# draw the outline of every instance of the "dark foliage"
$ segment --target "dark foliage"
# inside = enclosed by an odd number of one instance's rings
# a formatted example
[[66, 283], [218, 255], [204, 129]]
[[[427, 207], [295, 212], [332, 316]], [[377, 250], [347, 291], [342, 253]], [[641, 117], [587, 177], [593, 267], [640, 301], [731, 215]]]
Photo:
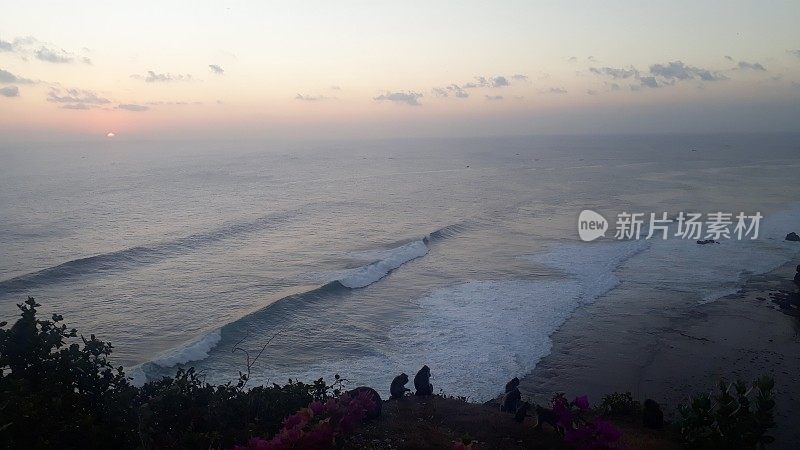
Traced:
[[59, 448], [199, 448], [228, 448], [253, 436], [271, 435], [280, 429], [282, 419], [315, 400], [324, 400], [339, 393], [340, 381], [329, 387], [320, 379], [311, 384], [290, 381], [285, 385], [262, 386], [246, 389], [247, 375], [243, 373], [236, 384], [210, 385], [192, 369], [179, 370], [175, 376], [150, 382], [139, 388], [132, 386], [121, 367], [114, 368], [108, 360], [113, 346], [92, 336], [87, 339], [61, 324], [63, 317], [54, 314], [50, 321], [37, 318], [37, 303], [30, 297], [20, 308], [22, 316], [9, 328], [0, 323], [0, 447], [12, 449]]
[[688, 405], [682, 405], [678, 408], [681, 416], [678, 423], [682, 438], [691, 448], [708, 449], [746, 449], [759, 448], [774, 441], [773, 437], [766, 434], [769, 429], [775, 426], [773, 411], [775, 406], [773, 390], [774, 382], [769, 376], [763, 376], [752, 383], [751, 387], [740, 381], [733, 383], [720, 382], [718, 394], [713, 396], [706, 394], [695, 397]]

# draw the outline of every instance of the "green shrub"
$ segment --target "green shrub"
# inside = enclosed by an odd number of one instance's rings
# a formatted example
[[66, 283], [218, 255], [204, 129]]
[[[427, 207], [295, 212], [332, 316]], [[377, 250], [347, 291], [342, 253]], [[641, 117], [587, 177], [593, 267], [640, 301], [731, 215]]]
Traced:
[[773, 411], [775, 405], [773, 392], [774, 382], [772, 378], [763, 376], [752, 383], [750, 388], [743, 382], [730, 383], [720, 382], [719, 391], [714, 397], [704, 394], [696, 397], [687, 405], [681, 405], [677, 408], [681, 416], [678, 422], [683, 442], [692, 448], [713, 449], [744, 449], [761, 447], [775, 439], [765, 433], [775, 425]]
[[630, 392], [621, 393], [615, 392], [604, 397], [600, 405], [600, 409], [603, 414], [607, 416], [639, 416], [641, 413], [641, 405], [639, 401], [635, 400]]
[[54, 314], [51, 320], [37, 319], [37, 303], [30, 297], [20, 308], [22, 317], [7, 330], [4, 322], [0, 326], [0, 448], [18, 449], [55, 448], [107, 449], [156, 448], [228, 448], [253, 436], [271, 435], [280, 428], [282, 419], [315, 400], [323, 400], [339, 394], [342, 380], [337, 377], [337, 382], [330, 386], [320, 379], [311, 384], [290, 381], [285, 386], [273, 385], [244, 389], [248, 376], [241, 373], [237, 384], [212, 385], [204, 382], [194, 369], [178, 370], [177, 375], [146, 383], [140, 388], [132, 386], [121, 367], [114, 368], [108, 360], [113, 346], [92, 336], [87, 340], [62, 324], [63, 317]]

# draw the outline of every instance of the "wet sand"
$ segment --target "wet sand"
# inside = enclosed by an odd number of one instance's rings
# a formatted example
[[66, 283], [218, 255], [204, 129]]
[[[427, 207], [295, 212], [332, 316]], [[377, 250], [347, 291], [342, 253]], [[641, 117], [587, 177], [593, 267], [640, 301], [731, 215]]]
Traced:
[[668, 418], [676, 416], [675, 405], [686, 402], [689, 394], [712, 391], [720, 379], [751, 381], [764, 373], [773, 376], [776, 383], [776, 428], [772, 433], [777, 439], [773, 448], [796, 448], [800, 442], [800, 347], [800, 319], [783, 313], [770, 299], [769, 293], [779, 289], [797, 291], [792, 279], [798, 261], [793, 261], [768, 274], [753, 276], [740, 292], [700, 306], [676, 291], [658, 291], [644, 299], [625, 294], [624, 290], [632, 288], [623, 284], [616, 289], [624, 291], [612, 299], [604, 297], [581, 309], [552, 336], [553, 348], [551, 354], [541, 360], [534, 371], [523, 379], [520, 387], [523, 393], [539, 403], [547, 402], [554, 392], [565, 392], [569, 395], [587, 394], [594, 403], [609, 393], [630, 391], [639, 399], [651, 398], [663, 404]]

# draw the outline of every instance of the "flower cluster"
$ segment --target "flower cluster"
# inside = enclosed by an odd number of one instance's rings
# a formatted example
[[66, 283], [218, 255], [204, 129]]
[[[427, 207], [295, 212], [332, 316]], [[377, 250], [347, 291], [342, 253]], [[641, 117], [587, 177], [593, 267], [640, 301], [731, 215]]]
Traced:
[[619, 448], [617, 445], [622, 433], [610, 422], [596, 418], [588, 421], [584, 416], [590, 407], [588, 396], [578, 396], [570, 403], [563, 394], [559, 393], [552, 398], [552, 409], [557, 418], [557, 423], [564, 431], [564, 441], [569, 444], [581, 450], [602, 450]]
[[375, 400], [369, 391], [360, 391], [354, 395], [346, 393], [338, 398], [331, 398], [324, 402], [315, 401], [288, 417], [284, 419], [282, 429], [270, 439], [266, 439], [257, 437], [251, 438], [245, 446], [236, 446], [234, 450], [289, 450], [320, 449], [333, 448], [337, 438], [351, 432], [366, 418], [368, 413], [375, 409]]

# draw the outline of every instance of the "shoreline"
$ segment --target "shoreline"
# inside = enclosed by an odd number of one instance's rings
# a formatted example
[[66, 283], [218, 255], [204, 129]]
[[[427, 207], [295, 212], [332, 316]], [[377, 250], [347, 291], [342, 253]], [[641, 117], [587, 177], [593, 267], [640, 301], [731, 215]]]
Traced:
[[[763, 374], [771, 375], [776, 381], [775, 442], [770, 448], [789, 448], [800, 441], [800, 432], [791, 421], [800, 414], [800, 318], [785, 314], [771, 301], [769, 293], [781, 289], [792, 291], [797, 289], [792, 280], [799, 258], [795, 259], [768, 273], [752, 276], [738, 292], [704, 304], [678, 297], [681, 293], [667, 290], [655, 292], [646, 299], [618, 296], [612, 302], [605, 296], [578, 311], [551, 336], [553, 344], [550, 354], [540, 360], [533, 371], [522, 378], [520, 388], [523, 394], [538, 403], [544, 403], [556, 392], [566, 392], [568, 396], [587, 394], [594, 403], [609, 393], [629, 391], [640, 400], [651, 398], [665, 405], [687, 403], [687, 395], [705, 392], [715, 388], [720, 379], [735, 381], [740, 378], [748, 383]], [[678, 414], [675, 410], [665, 409], [667, 417], [673, 419]]]

